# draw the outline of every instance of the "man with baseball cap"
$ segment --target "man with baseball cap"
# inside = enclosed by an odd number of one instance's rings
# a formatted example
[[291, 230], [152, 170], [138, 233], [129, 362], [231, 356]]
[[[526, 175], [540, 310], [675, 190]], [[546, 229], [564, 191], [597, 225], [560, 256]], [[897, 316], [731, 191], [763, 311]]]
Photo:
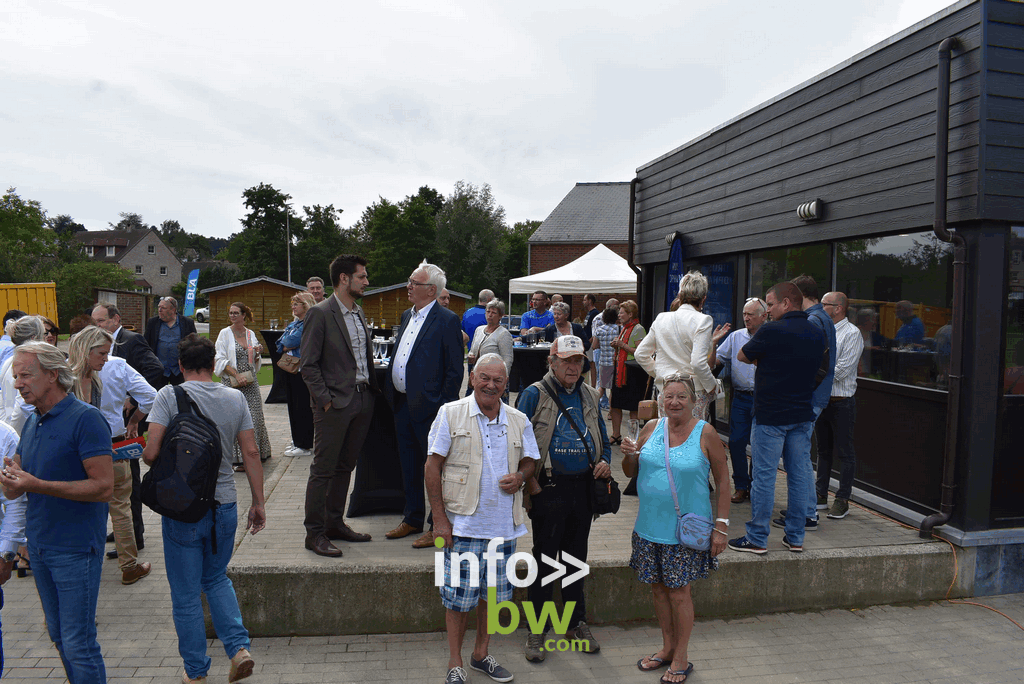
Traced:
[[[585, 350], [582, 340], [575, 335], [558, 337], [553, 343], [548, 357], [549, 371], [542, 379], [525, 389], [519, 396], [517, 408], [529, 418], [533, 426], [541, 457], [534, 476], [527, 480], [525, 488], [529, 498], [528, 509], [533, 525], [533, 553], [539, 568], [544, 566], [541, 555], [556, 558], [563, 552], [585, 563], [593, 514], [594, 479], [610, 478], [611, 447], [599, 407], [597, 390], [581, 381]], [[568, 626], [567, 638], [580, 640], [586, 653], [596, 653], [600, 648], [585, 621], [586, 613], [583, 578], [561, 588], [564, 603], [576, 601]], [[537, 608], [552, 599], [554, 583], [543, 586], [539, 574], [528, 590], [528, 598]], [[545, 659], [544, 641], [547, 635], [530, 633], [525, 648], [526, 659], [538, 663]]]

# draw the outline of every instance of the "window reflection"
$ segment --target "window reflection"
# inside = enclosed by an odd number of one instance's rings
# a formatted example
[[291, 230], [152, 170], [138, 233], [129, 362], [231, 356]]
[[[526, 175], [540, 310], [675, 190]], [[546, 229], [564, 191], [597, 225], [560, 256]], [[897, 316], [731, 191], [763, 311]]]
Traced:
[[1007, 304], [1008, 318], [1006, 328], [1005, 351], [1005, 367], [1003, 379], [1003, 393], [1009, 395], [1024, 395], [1024, 227], [1013, 227], [1011, 231], [1008, 273], [1008, 300]]
[[812, 276], [818, 285], [820, 294], [827, 292], [831, 283], [830, 250], [828, 243], [804, 246], [784, 248], [752, 253], [750, 258], [751, 274], [749, 296], [756, 296], [763, 299], [768, 289], [780, 282], [789, 281], [803, 273]]
[[837, 286], [850, 300], [849, 318], [862, 332], [865, 346], [858, 372], [860, 376], [923, 387], [946, 388], [950, 354], [952, 283], [952, 246], [939, 240], [930, 231], [911, 234], [839, 242], [837, 258]]

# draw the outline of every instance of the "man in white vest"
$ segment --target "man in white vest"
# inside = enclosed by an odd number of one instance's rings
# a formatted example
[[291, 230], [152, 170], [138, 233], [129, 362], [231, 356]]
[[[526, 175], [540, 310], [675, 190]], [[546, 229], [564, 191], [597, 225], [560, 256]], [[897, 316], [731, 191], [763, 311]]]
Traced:
[[[487, 586], [496, 586], [496, 603], [512, 600], [512, 585], [505, 574], [506, 561], [515, 551], [516, 539], [527, 533], [521, 489], [534, 472], [535, 462], [540, 456], [531, 423], [523, 413], [501, 402], [507, 381], [507, 370], [500, 355], [487, 353], [477, 361], [471, 375], [473, 395], [442, 405], [431, 427], [428, 440], [428, 457], [425, 467], [425, 482], [433, 514], [435, 542], [444, 540], [444, 584], [439, 588], [445, 609], [450, 656], [445, 684], [460, 684], [468, 679], [460, 653], [471, 608], [477, 607], [477, 634], [469, 665], [499, 682], [512, 681], [513, 675], [488, 654]], [[486, 555], [491, 541], [504, 540], [497, 545], [498, 563], [488, 563]], [[460, 580], [452, 583], [452, 560]], [[494, 569], [494, 577], [488, 577], [488, 565]]]

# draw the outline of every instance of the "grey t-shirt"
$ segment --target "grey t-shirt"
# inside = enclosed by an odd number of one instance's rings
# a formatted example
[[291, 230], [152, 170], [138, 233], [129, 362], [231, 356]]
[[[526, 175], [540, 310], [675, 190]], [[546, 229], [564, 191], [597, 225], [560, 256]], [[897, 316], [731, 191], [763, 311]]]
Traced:
[[[221, 439], [222, 457], [215, 497], [219, 503], [224, 504], [237, 502], [232, 467], [232, 456], [237, 434], [245, 429], [253, 429], [253, 422], [245, 399], [240, 391], [215, 382], [187, 381], [180, 385], [194, 402], [205, 417], [217, 425]], [[167, 385], [158, 392], [152, 409], [148, 417], [149, 422], [167, 426], [178, 411], [173, 386]]]

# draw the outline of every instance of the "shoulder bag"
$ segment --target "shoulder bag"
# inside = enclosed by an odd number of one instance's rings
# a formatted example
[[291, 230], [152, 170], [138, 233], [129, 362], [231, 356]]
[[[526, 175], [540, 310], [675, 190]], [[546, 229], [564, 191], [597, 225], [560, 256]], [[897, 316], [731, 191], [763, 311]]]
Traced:
[[676, 488], [669, 459], [669, 434], [667, 418], [662, 419], [663, 437], [665, 447], [664, 451], [666, 470], [677, 516], [677, 526], [676, 535], [681, 545], [694, 550], [703, 551], [709, 551], [714, 522], [709, 518], [693, 513], [681, 514]]

